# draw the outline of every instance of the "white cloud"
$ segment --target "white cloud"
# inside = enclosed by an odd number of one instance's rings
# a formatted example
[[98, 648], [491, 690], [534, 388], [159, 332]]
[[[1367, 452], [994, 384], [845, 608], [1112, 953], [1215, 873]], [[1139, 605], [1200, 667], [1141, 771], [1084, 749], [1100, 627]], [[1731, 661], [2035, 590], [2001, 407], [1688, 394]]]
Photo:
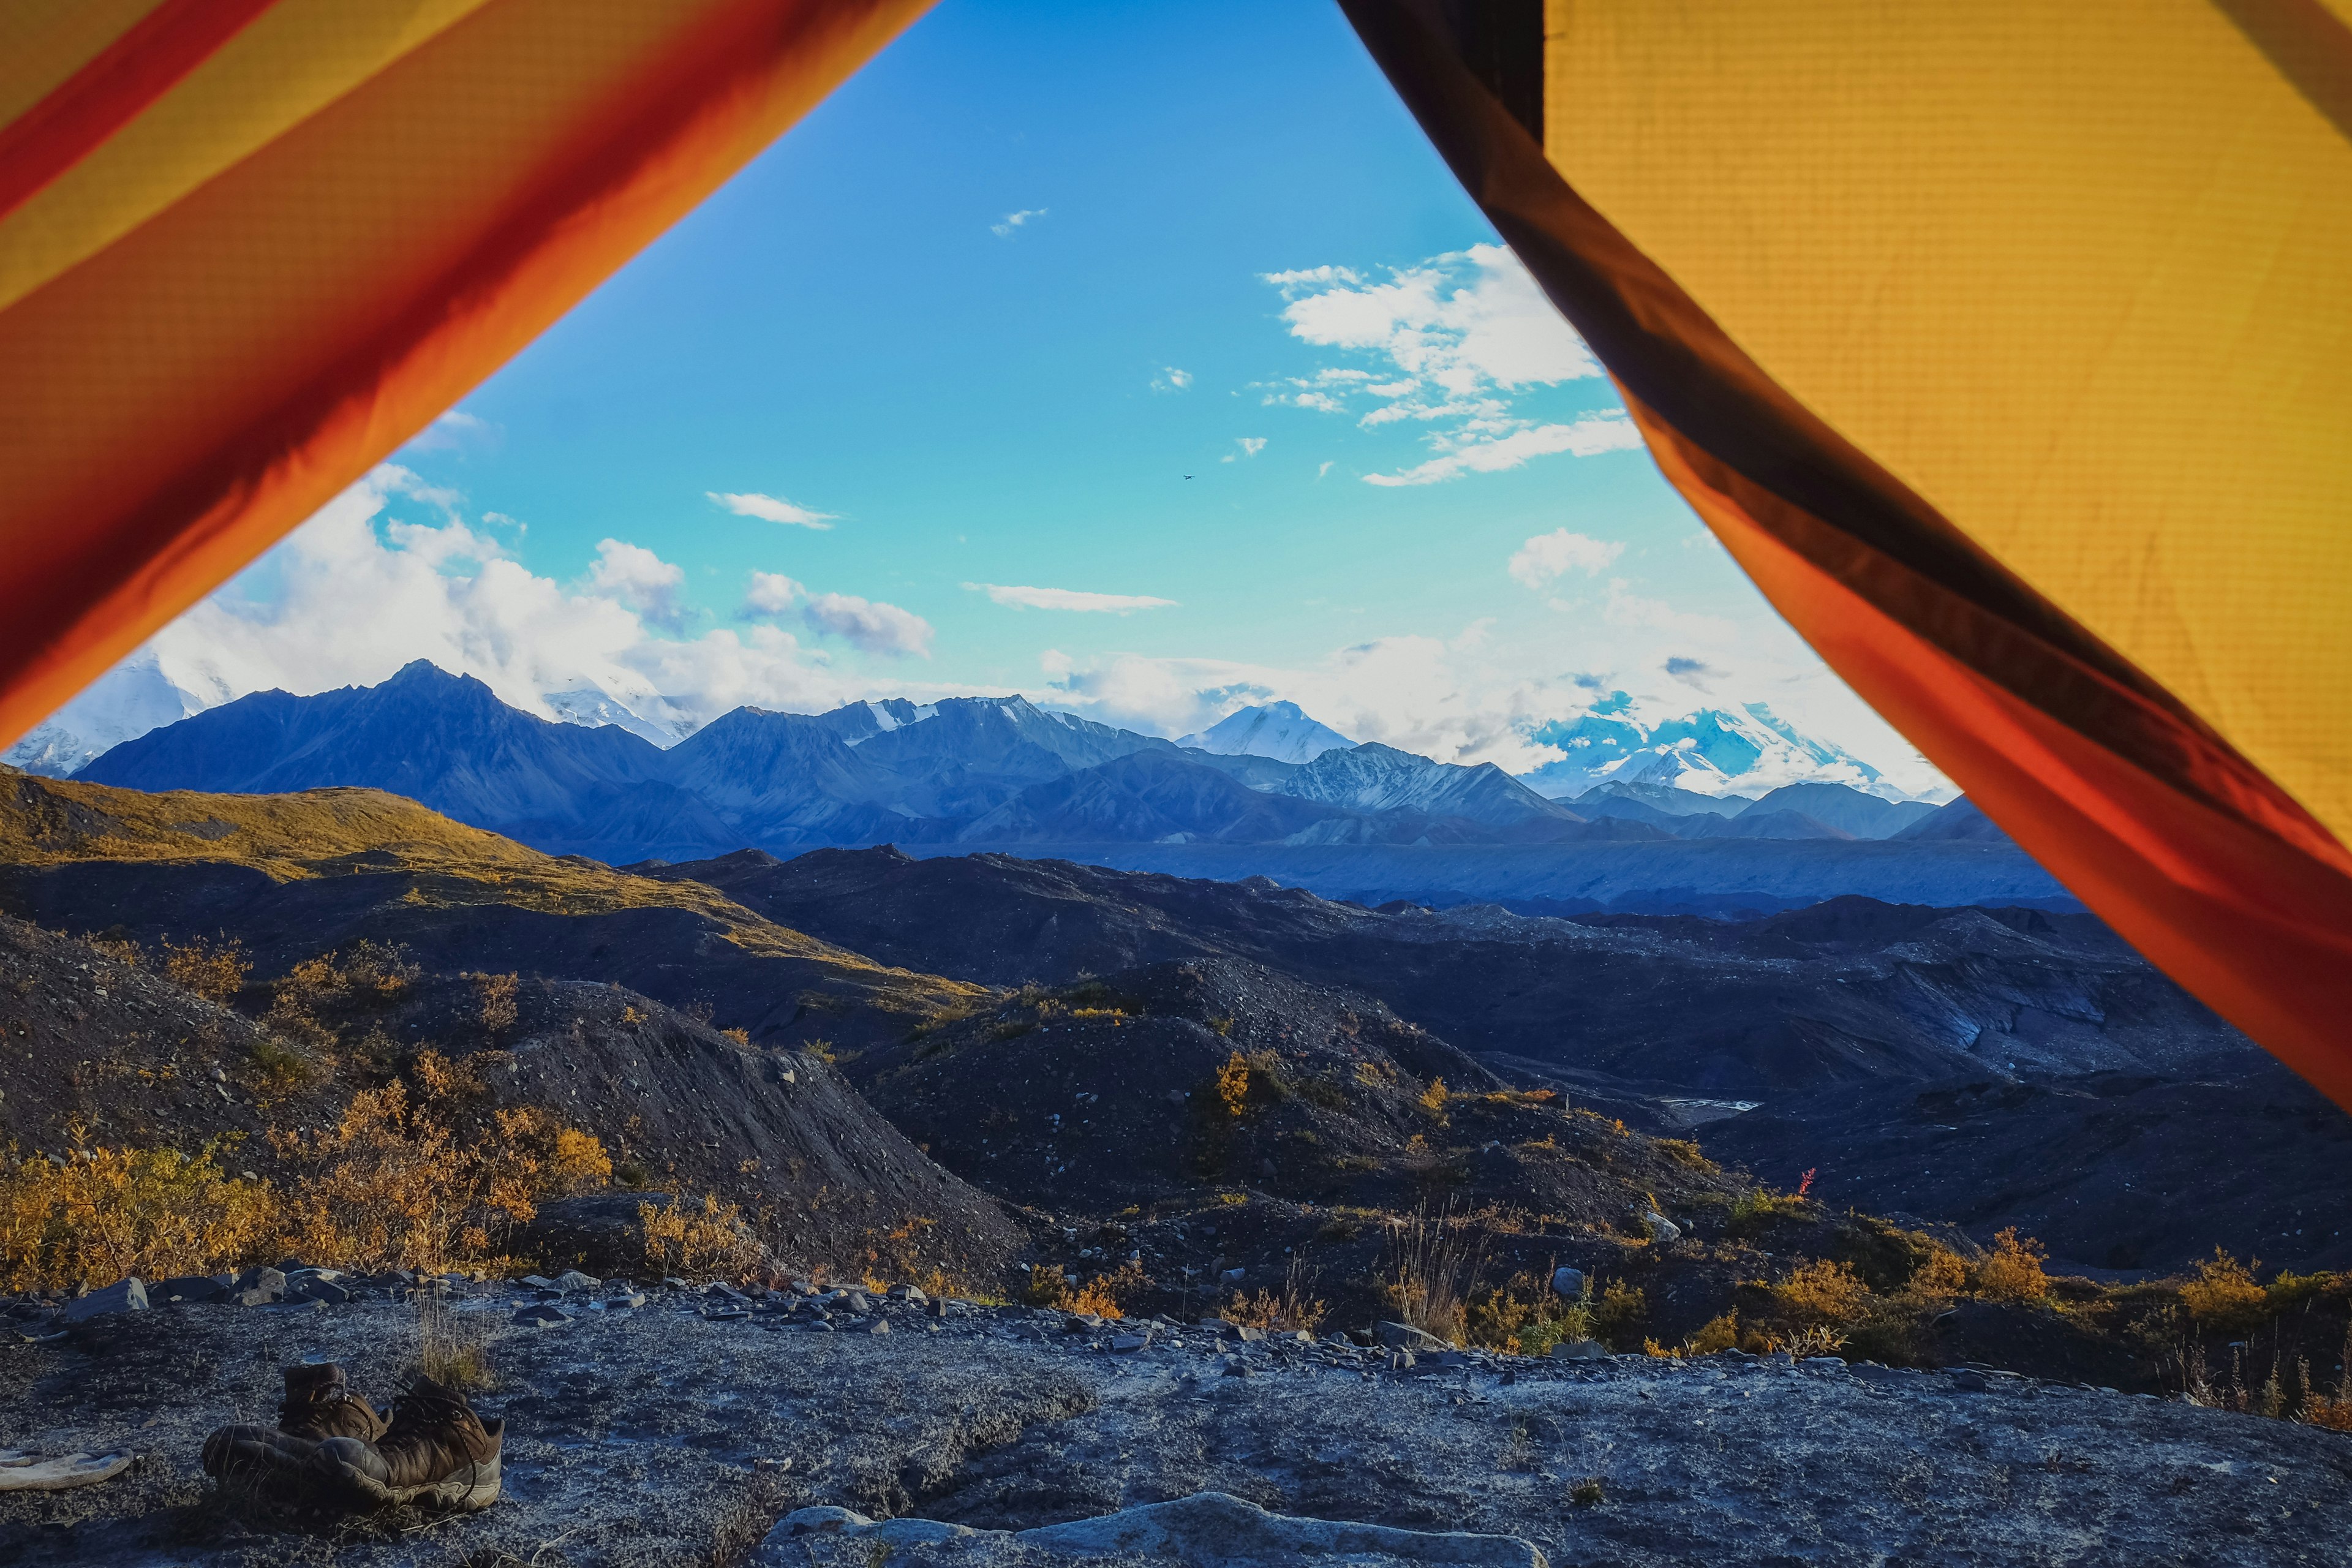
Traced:
[[820, 512], [800, 506], [782, 499], [756, 492], [732, 493], [705, 492], [709, 500], [737, 515], [822, 531], [830, 529], [837, 515]]
[[1353, 412], [1367, 429], [1407, 422], [1427, 426], [1436, 458], [1399, 473], [1363, 475], [1366, 482], [1386, 486], [1420, 485], [1517, 467], [1535, 457], [1564, 452], [1586, 456], [1638, 446], [1638, 436], [1618, 410], [1549, 422], [1529, 416], [1518, 405], [1529, 394], [1601, 374], [1600, 365], [1511, 253], [1501, 246], [1481, 245], [1395, 271], [1377, 283], [1347, 268], [1327, 267], [1265, 275], [1286, 298], [1284, 318], [1293, 336], [1311, 344], [1371, 357], [1381, 367], [1327, 366], [1269, 390], [1265, 402], [1335, 414]]
[[1593, 577], [1612, 564], [1625, 549], [1622, 542], [1604, 542], [1562, 528], [1550, 533], [1529, 538], [1510, 558], [1507, 568], [1511, 576], [1531, 589], [1539, 589], [1572, 570]]
[[[647, 624], [673, 632], [681, 632], [694, 613], [686, 599], [684, 568], [663, 561], [651, 550], [608, 537], [598, 544], [598, 558], [589, 570], [588, 582], [596, 591], [625, 605]], [[395, 542], [414, 549], [401, 540], [395, 525]], [[437, 567], [444, 563], [436, 560], [431, 563]]]
[[446, 410], [402, 447], [403, 451], [421, 453], [460, 450], [470, 447], [494, 447], [504, 433], [499, 426], [459, 409]]
[[754, 571], [739, 615], [742, 618], [780, 616], [789, 611], [807, 593], [803, 585], [787, 575]]
[[1244, 457], [1254, 457], [1263, 450], [1267, 444], [1266, 438], [1252, 437], [1236, 438], [1236, 444], [1240, 447]]
[[898, 606], [837, 593], [827, 593], [813, 597], [803, 611], [803, 620], [814, 630], [840, 637], [863, 651], [898, 658], [911, 655], [929, 658], [933, 628], [921, 617]]
[[1532, 458], [1566, 451], [1580, 457], [1642, 447], [1640, 433], [1626, 415], [1614, 412], [1583, 417], [1570, 423], [1523, 426], [1491, 439], [1472, 437], [1439, 457], [1396, 474], [1366, 474], [1365, 481], [1387, 488], [1438, 483], [1471, 472], [1494, 472], [1518, 467]]
[[[1003, 687], [900, 679], [835, 668], [822, 650], [770, 623], [717, 629], [691, 638], [660, 635], [631, 600], [660, 595], [672, 565], [633, 545], [605, 552], [572, 584], [532, 573], [461, 521], [433, 527], [383, 521], [387, 504], [415, 489], [412, 476], [379, 468], [299, 527], [248, 574], [168, 625], [149, 646], [181, 683], [220, 700], [271, 688], [304, 694], [379, 682], [415, 658], [482, 679], [508, 704], [551, 718], [542, 695], [592, 681], [622, 702], [698, 724], [742, 705], [814, 713], [862, 698], [1003, 694]], [[929, 644], [929, 629], [894, 606], [866, 605], [863, 623], [845, 595], [821, 609], [827, 630], [844, 625], [886, 645]], [[762, 574], [746, 603], [774, 602], [789, 579]]]
[[1047, 216], [1048, 208], [1021, 210], [1005, 215], [1003, 218], [991, 226], [991, 231], [1000, 237], [1011, 237], [1015, 231], [1033, 220]]
[[1174, 606], [1175, 601], [1153, 596], [1117, 595], [1053, 588], [966, 582], [961, 585], [968, 591], [985, 593], [995, 604], [1014, 608], [1123, 614], [1140, 609]]
[[1150, 382], [1151, 389], [1157, 392], [1181, 392], [1190, 388], [1195, 379], [1190, 373], [1175, 366], [1167, 366]]

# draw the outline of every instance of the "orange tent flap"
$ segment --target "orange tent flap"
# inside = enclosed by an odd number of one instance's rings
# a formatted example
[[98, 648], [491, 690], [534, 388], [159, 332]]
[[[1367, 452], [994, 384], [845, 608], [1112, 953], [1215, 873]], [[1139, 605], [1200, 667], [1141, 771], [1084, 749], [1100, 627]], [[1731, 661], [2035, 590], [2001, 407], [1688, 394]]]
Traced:
[[[1660, 466], [1778, 607], [1829, 663], [2087, 904], [2175, 978], [2348, 1108], [2352, 1098], [2352, 866], [2340, 837], [2352, 822], [2352, 152], [2308, 69], [2291, 79], [2231, 13], [2268, 11], [2255, 0], [1919, 8], [1779, 0], [1736, 7], [1606, 0], [1463, 5], [1438, 0], [1342, 0], [1360, 34], [1469, 191], [1616, 378]], [[2298, 37], [2352, 53], [2338, 19], [2313, 11]]]
[[[423, 427], [749, 160], [922, 12], [924, 0], [279, 0], [194, 60], [142, 79], [148, 100], [87, 147], [64, 146], [0, 227], [0, 743], [14, 739]], [[99, 122], [64, 100], [90, 84], [69, 71], [0, 132], [39, 141], [26, 125]], [[71, 54], [40, 56], [54, 76]]]

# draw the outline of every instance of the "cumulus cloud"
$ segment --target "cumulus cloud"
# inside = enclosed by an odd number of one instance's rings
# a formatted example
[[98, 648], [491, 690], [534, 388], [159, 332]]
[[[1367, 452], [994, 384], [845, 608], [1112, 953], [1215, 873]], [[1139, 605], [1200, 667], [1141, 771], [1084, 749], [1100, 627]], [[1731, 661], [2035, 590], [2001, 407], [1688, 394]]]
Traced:
[[1531, 589], [1540, 589], [1572, 570], [1593, 577], [1612, 564], [1625, 549], [1622, 542], [1604, 542], [1562, 528], [1550, 533], [1530, 537], [1507, 563], [1509, 575]]
[[1167, 366], [1150, 382], [1151, 389], [1156, 392], [1180, 392], [1189, 389], [1194, 379], [1190, 373], [1175, 366]]
[[1055, 588], [966, 582], [961, 585], [965, 590], [984, 593], [993, 603], [1013, 608], [1122, 614], [1139, 609], [1174, 606], [1176, 601], [1154, 596], [1106, 594]]
[[1598, 363], [1506, 247], [1484, 245], [1434, 258], [1375, 280], [1347, 268], [1324, 267], [1264, 275], [1286, 299], [1283, 320], [1299, 341], [1372, 359], [1381, 369], [1336, 364], [1266, 389], [1265, 402], [1329, 413], [1353, 413], [1365, 428], [1408, 422], [1424, 426], [1438, 457], [1397, 474], [1365, 474], [1366, 482], [1389, 486], [1425, 484], [1517, 467], [1536, 457], [1565, 452], [1586, 457], [1639, 443], [1628, 422], [1616, 411], [1569, 420], [1533, 418], [1519, 406], [1524, 395], [1600, 375]]
[[598, 557], [589, 569], [588, 581], [596, 591], [625, 605], [647, 624], [673, 632], [682, 632], [693, 613], [685, 597], [685, 573], [683, 567], [663, 561], [651, 550], [608, 537], [598, 544]]
[[757, 492], [727, 493], [706, 492], [708, 499], [736, 515], [751, 517], [782, 524], [798, 526], [822, 531], [830, 529], [837, 515], [815, 511], [782, 499]]
[[784, 614], [806, 594], [803, 586], [787, 575], [754, 571], [738, 618], [772, 617]]
[[814, 596], [802, 612], [804, 623], [816, 631], [839, 637], [863, 651], [895, 658], [912, 656], [929, 658], [933, 627], [920, 616], [898, 606], [849, 595], [828, 593]]
[[1001, 220], [991, 226], [991, 231], [1000, 237], [1009, 238], [1019, 229], [1033, 220], [1046, 216], [1048, 209], [1039, 208], [1021, 210], [1005, 215]]
[[[907, 680], [841, 668], [792, 629], [761, 622], [688, 637], [663, 634], [636, 604], [659, 601], [674, 566], [618, 540], [571, 583], [531, 572], [462, 521], [436, 524], [399, 521], [397, 510], [425, 487], [411, 475], [381, 468], [320, 510], [268, 553], [247, 576], [212, 595], [161, 631], [149, 646], [184, 685], [224, 700], [272, 688], [304, 694], [379, 682], [415, 658], [482, 679], [508, 704], [551, 719], [544, 695], [592, 684], [641, 712], [688, 730], [741, 705], [815, 713], [863, 698], [1003, 695], [1003, 687]], [[806, 590], [778, 574], [760, 574], [745, 600], [756, 616], [806, 601]], [[929, 646], [929, 629], [886, 624], [908, 612], [866, 604], [864, 621], [882, 625], [881, 641]], [[826, 632], [846, 626], [875, 641], [856, 613], [858, 601], [827, 603], [807, 600]]]
[[1679, 655], [1667, 657], [1661, 668], [1668, 677], [1702, 691], [1711, 692], [1715, 681], [1723, 678], [1726, 673], [1696, 658]]

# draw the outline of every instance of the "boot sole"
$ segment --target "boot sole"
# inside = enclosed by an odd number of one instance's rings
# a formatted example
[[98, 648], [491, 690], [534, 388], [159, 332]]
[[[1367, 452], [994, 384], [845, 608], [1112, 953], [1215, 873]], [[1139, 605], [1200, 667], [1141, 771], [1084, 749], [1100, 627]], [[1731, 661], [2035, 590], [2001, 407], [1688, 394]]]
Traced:
[[353, 1467], [323, 1453], [314, 1458], [310, 1473], [367, 1509], [413, 1505], [436, 1511], [472, 1512], [487, 1509], [498, 1500], [501, 1489], [497, 1463], [467, 1467], [457, 1475], [436, 1482], [413, 1487], [392, 1487], [380, 1482]]

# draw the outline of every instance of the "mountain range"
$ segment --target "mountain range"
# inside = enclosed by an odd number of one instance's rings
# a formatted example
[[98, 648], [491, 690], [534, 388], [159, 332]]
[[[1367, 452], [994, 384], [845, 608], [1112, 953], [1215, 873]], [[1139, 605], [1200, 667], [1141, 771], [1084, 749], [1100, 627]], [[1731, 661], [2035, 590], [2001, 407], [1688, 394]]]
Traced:
[[1539, 795], [1492, 765], [1449, 765], [1378, 744], [1322, 751], [1307, 763], [1193, 749], [1005, 698], [862, 701], [815, 716], [738, 708], [664, 751], [631, 727], [551, 722], [504, 704], [485, 684], [417, 660], [381, 685], [303, 696], [258, 692], [153, 730], [108, 751], [77, 776], [140, 789], [275, 793], [341, 784], [381, 787], [541, 848], [615, 861], [698, 858], [749, 846], [787, 851], [824, 845], [1100, 843], [1380, 844], [1545, 842], [1623, 833]]
[[1627, 692], [1616, 691], [1594, 702], [1580, 716], [1538, 726], [1528, 738], [1566, 753], [1524, 776], [1528, 785], [1547, 796], [1570, 799], [1605, 784], [1674, 787], [1686, 795], [1718, 795], [1809, 781], [1835, 784], [1891, 799], [1908, 798], [1887, 784], [1879, 770], [1838, 744], [1804, 733], [1759, 701], [1732, 709], [1706, 708], [1659, 722], [1648, 722]]

